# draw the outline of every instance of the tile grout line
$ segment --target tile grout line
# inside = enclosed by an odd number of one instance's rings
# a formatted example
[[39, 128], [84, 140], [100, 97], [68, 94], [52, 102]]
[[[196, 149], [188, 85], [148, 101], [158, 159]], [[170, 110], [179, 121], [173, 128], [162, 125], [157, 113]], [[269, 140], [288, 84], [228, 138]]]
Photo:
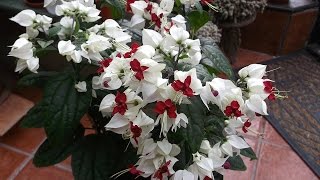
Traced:
[[[257, 173], [258, 171], [258, 167], [260, 159], [261, 152], [263, 140], [263, 138], [264, 137], [260, 136], [258, 138], [257, 154], [257, 158], [258, 158], [256, 162], [255, 163], [253, 170], [253, 174], [252, 175], [251, 180], [255, 180], [256, 178]], [[263, 124], [262, 129], [262, 133], [264, 136], [265, 130], [265, 128], [266, 124]]]
[[0, 147], [2, 147], [9, 150], [13, 151], [20, 154], [28, 156], [32, 156], [32, 154], [21, 150], [17, 148], [6, 144], [0, 143]]
[[8, 180], [14, 180], [18, 175], [27, 165], [32, 158], [32, 156], [27, 157], [15, 170], [14, 170], [8, 178]]
[[46, 139], [44, 138], [45, 139], [41, 141], [37, 147], [33, 150], [31, 154], [29, 154], [27, 158], [14, 170], [8, 178], [8, 180], [14, 180], [19, 174], [27, 165], [30, 161], [31, 159], [32, 161], [33, 156], [37, 150]]
[[60, 169], [70, 172], [72, 172], [72, 168], [70, 167], [65, 166], [60, 164], [55, 164], [54, 166]]

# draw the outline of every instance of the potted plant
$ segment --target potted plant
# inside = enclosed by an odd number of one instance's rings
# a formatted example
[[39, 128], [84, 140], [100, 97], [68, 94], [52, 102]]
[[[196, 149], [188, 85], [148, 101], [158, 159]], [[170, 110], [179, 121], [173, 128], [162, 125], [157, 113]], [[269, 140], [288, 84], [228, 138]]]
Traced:
[[[267, 107], [265, 101], [283, 97], [276, 88], [272, 86], [272, 81], [265, 78], [267, 66], [255, 64], [246, 67], [239, 71], [238, 81], [227, 59], [213, 42], [195, 37], [195, 33], [201, 26], [209, 21], [207, 14], [199, 11], [190, 11], [186, 15], [172, 14], [174, 7], [178, 13], [180, 9], [184, 9], [184, 4], [177, 4], [172, 0], [163, 0], [159, 2], [128, 1], [128, 12], [133, 13], [129, 23], [124, 27], [111, 18], [100, 22], [100, 10], [81, 1], [64, 2], [56, 7], [56, 16], [63, 16], [53, 27], [51, 18], [39, 15], [30, 10], [25, 10], [10, 19], [27, 29], [26, 33], [22, 35], [13, 43], [9, 55], [17, 58], [16, 72], [27, 72], [19, 81], [19, 85], [37, 85], [43, 87], [44, 95], [42, 100], [28, 112], [21, 122], [22, 127], [43, 127], [48, 139], [39, 147], [32, 162], [38, 167], [49, 166], [62, 161], [72, 155], [72, 168], [75, 179], [155, 179], [160, 180], [169, 178], [174, 180], [185, 179], [189, 180], [200, 179], [221, 179], [223, 171], [228, 170], [246, 170], [242, 155], [256, 160], [255, 154], [241, 134], [250, 131], [251, 122], [258, 116], [267, 114]], [[46, 71], [39, 66], [40, 56], [44, 51], [55, 51], [65, 58], [67, 63], [58, 71]], [[81, 118], [86, 114], [90, 115], [91, 125], [82, 125]], [[224, 73], [229, 79], [216, 78], [217, 73]], [[258, 86], [259, 92], [249, 93], [251, 89]], [[96, 72], [89, 72], [88, 68], [94, 68]], [[84, 132], [88, 129], [94, 130], [94, 133]], [[247, 82], [256, 82], [254, 87]]]
[[25, 4], [31, 7], [36, 8], [42, 8], [44, 4], [44, 0], [24, 0]]
[[235, 61], [236, 55], [241, 42], [241, 36], [240, 27], [246, 26], [254, 21], [256, 17], [257, 12], [262, 12], [267, 4], [267, 0], [248, 0], [244, 1], [234, 0], [220, 0], [218, 1], [214, 1], [213, 5], [217, 6], [218, 11], [213, 11], [214, 21], [218, 26], [222, 28], [222, 37], [220, 46], [227, 55], [231, 61], [232, 64]]

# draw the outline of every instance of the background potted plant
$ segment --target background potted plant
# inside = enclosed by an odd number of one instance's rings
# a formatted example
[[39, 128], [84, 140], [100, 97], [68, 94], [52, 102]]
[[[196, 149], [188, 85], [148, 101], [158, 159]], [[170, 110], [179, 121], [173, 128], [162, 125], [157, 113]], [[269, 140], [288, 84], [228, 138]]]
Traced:
[[213, 13], [214, 21], [218, 26], [222, 28], [222, 37], [220, 45], [222, 49], [230, 59], [231, 63], [235, 63], [236, 54], [240, 45], [241, 41], [241, 34], [240, 27], [246, 26], [254, 21], [258, 12], [262, 12], [267, 4], [267, 0], [248, 0], [244, 1], [234, 0], [220, 0], [218, 1], [214, 1], [213, 5], [217, 6], [218, 11], [212, 11]]

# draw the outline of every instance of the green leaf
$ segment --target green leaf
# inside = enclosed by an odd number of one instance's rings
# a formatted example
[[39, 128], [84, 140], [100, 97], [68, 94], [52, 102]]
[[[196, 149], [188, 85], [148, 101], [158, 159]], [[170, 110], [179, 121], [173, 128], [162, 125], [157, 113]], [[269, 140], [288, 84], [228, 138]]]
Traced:
[[62, 26], [55, 26], [51, 28], [50, 28], [48, 32], [48, 36], [51, 37], [56, 36], [59, 31], [60, 31], [61, 27]]
[[[110, 176], [122, 170], [127, 169], [128, 165], [135, 164], [137, 160], [137, 156], [134, 149], [129, 147], [128, 151], [125, 151], [127, 143], [122, 139], [120, 135], [112, 134], [108, 134], [104, 135], [91, 135], [85, 136], [82, 140], [77, 146], [72, 154], [72, 167], [73, 173], [75, 180], [102, 180], [111, 179]], [[128, 174], [121, 176], [121, 179], [135, 179]]]
[[40, 128], [44, 127], [44, 122], [45, 124], [47, 106], [45, 103], [41, 102], [40, 102], [31, 109], [28, 112], [22, 119], [20, 125], [21, 127], [26, 128]]
[[18, 81], [18, 85], [25, 86], [30, 86], [35, 85], [33, 86], [43, 87], [50, 77], [54, 76], [58, 74], [57, 72], [39, 72], [37, 73], [33, 73], [26, 75], [23, 77]]
[[205, 11], [201, 12], [197, 11], [193, 11], [191, 12], [186, 16], [188, 17], [191, 28], [194, 33], [198, 31], [201, 27], [207, 23], [210, 19], [209, 13]]
[[214, 42], [202, 39], [201, 38], [202, 52], [203, 59], [201, 60], [201, 64], [205, 65], [207, 68], [210, 67], [209, 71], [212, 71], [226, 74], [230, 79], [234, 80], [235, 78], [235, 76], [231, 66], [228, 60], [220, 49]]
[[104, 0], [102, 4], [102, 6], [105, 6], [109, 8], [109, 10], [111, 10], [113, 20], [114, 19], [120, 19], [124, 17], [125, 13], [125, 4], [118, 0]]
[[198, 80], [199, 78], [204, 85], [206, 83], [204, 82], [211, 81], [215, 76], [216, 78], [215, 74], [211, 74], [202, 64], [199, 64], [195, 66], [190, 65], [190, 64], [183, 63], [179, 63], [178, 65], [178, 69], [182, 71], [188, 71], [193, 68], [196, 68]]
[[79, 138], [83, 137], [84, 133], [84, 128], [80, 125], [78, 129], [75, 137], [73, 141], [62, 144], [57, 145], [53, 145], [47, 140], [41, 144], [41, 145], [38, 149], [33, 159], [33, 164], [37, 167], [44, 167], [53, 165], [59, 163], [64, 160], [71, 155]]
[[45, 130], [50, 143], [54, 144], [58, 144], [70, 141], [72, 139], [76, 129], [80, 123], [80, 120], [87, 111], [91, 101], [91, 91], [89, 87], [87, 92], [83, 93], [79, 93], [75, 88], [75, 82], [73, 74], [68, 73], [64, 73], [49, 79], [47, 84], [44, 90], [44, 95], [43, 99], [48, 105], [47, 111], [47, 115], [45, 121]]
[[250, 160], [256, 160], [257, 158], [256, 154], [255, 153], [251, 147], [243, 149], [240, 150], [240, 154], [246, 157], [250, 158]]
[[247, 169], [246, 166], [243, 161], [241, 157], [242, 156], [236, 155], [238, 156], [229, 157], [227, 161], [231, 164], [231, 168], [229, 169], [233, 170], [240, 171], [245, 171]]
[[180, 105], [179, 112], [180, 113], [184, 113], [188, 118], [188, 123], [187, 128], [183, 129], [185, 133], [184, 135], [188, 146], [189, 146], [192, 153], [194, 153], [198, 151], [200, 147], [201, 143], [204, 138], [204, 120], [206, 116], [206, 108], [202, 102], [199, 97], [190, 98], [191, 104], [184, 104]]

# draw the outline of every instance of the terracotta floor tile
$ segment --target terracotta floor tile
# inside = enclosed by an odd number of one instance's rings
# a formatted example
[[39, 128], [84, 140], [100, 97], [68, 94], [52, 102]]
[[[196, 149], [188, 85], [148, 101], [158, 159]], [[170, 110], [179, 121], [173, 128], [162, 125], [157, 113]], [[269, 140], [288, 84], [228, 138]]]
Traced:
[[257, 168], [257, 174], [255, 179], [258, 180], [311, 180], [316, 178], [315, 174], [311, 171], [308, 167], [293, 150], [269, 144], [263, 143]]
[[265, 141], [278, 145], [282, 146], [289, 147], [288, 143], [284, 140], [281, 136], [272, 126], [268, 121], [265, 126], [265, 130], [264, 134], [265, 133], [263, 137], [264, 137], [263, 141]]
[[9, 96], [0, 106], [0, 136], [4, 135], [7, 131], [15, 125], [28, 111], [30, 109], [34, 106], [34, 103], [28, 100], [17, 95], [12, 93]]
[[60, 163], [59, 164], [67, 168], [71, 169], [71, 156], [69, 156], [69, 157]]
[[[247, 170], [245, 171], [236, 171], [226, 170], [224, 178], [224, 180], [235, 180], [235, 176], [237, 180], [250, 180], [252, 176], [253, 176], [255, 172], [253, 171], [255, 170], [254, 167], [256, 166], [257, 162], [257, 160], [250, 161], [250, 159], [245, 157], [243, 157], [243, 159], [247, 167]], [[246, 138], [247, 143], [253, 148], [256, 153], [257, 153], [258, 139], [254, 138]]]
[[263, 61], [268, 60], [273, 58], [273, 56], [266, 54], [253, 51], [245, 49], [239, 49], [237, 56], [237, 60], [236, 61], [233, 65], [234, 68], [240, 68], [247, 65], [255, 63], [259, 63]]
[[21, 171], [15, 179], [18, 180], [72, 180], [73, 178], [72, 173], [58, 168], [54, 166], [42, 168], [37, 168], [31, 163], [33, 162], [29, 162], [27, 166]]
[[0, 179], [7, 179], [16, 168], [23, 162], [25, 158], [27, 158], [26, 156], [12, 151], [4, 148], [0, 147]]
[[46, 136], [44, 130], [39, 128], [22, 128], [17, 125], [16, 125], [7, 133], [2, 137], [0, 137], [0, 142], [14, 147], [18, 148], [23, 151], [30, 153], [34, 151], [36, 147], [40, 145], [45, 138]]

